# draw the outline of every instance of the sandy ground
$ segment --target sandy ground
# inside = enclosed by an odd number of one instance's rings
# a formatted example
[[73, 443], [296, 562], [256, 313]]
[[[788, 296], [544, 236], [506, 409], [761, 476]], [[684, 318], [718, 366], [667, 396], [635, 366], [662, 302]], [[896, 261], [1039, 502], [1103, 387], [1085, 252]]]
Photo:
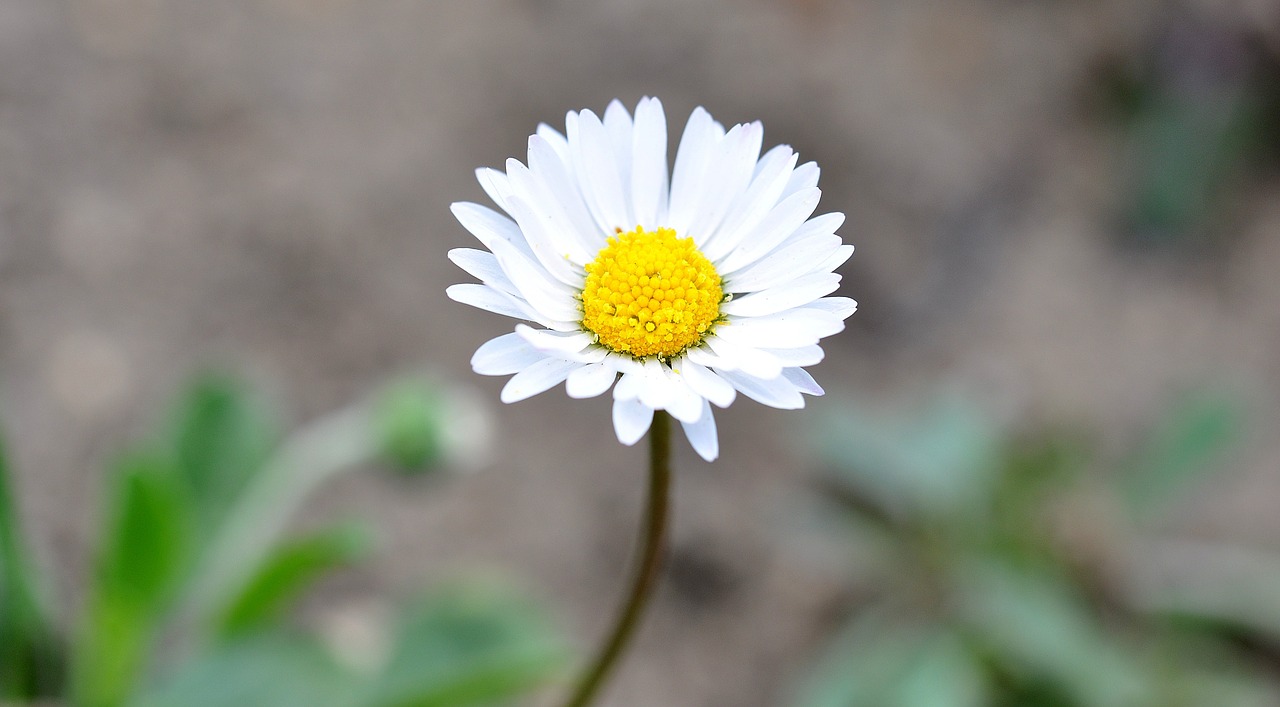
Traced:
[[[359, 612], [426, 582], [485, 566], [517, 576], [586, 647], [601, 632], [620, 588], [643, 487], [644, 452], [616, 444], [603, 399], [572, 403], [559, 391], [505, 408], [496, 401], [502, 381], [471, 376], [467, 362], [475, 346], [509, 328], [506, 320], [447, 301], [444, 287], [466, 279], [443, 255], [471, 239], [447, 212], [450, 201], [484, 199], [471, 170], [519, 155], [537, 122], [562, 123], [564, 111], [659, 95], [676, 126], [699, 104], [727, 123], [763, 119], [767, 145], [786, 141], [823, 167], [823, 209], [848, 213], [843, 236], [858, 247], [842, 289], [862, 305], [814, 373], [835, 397], [895, 400], [951, 384], [974, 392], [1007, 416], [1084, 422], [1122, 439], [1181, 386], [1208, 379], [1245, 386], [1261, 427], [1276, 419], [1280, 384], [1280, 179], [1251, 181], [1222, 247], [1189, 257], [1149, 257], [1117, 248], [1109, 214], [1116, 206], [1123, 149], [1081, 106], [1098, 57], [1131, 52], [1167, 19], [1163, 4], [780, 0], [742, 2], [498, 0], [441, 3], [404, 0], [0, 0], [0, 407], [18, 470], [23, 510], [44, 562], [61, 578], [70, 610], [92, 546], [101, 460], [146, 428], [182, 378], [210, 363], [235, 368], [261, 383], [298, 422], [355, 399], [392, 373], [424, 369], [470, 381], [493, 404], [502, 439], [484, 472], [422, 487], [366, 474], [327, 489], [314, 513], [376, 518], [386, 542], [380, 561], [330, 587], [329, 612]], [[719, 415], [723, 458], [708, 466], [679, 443], [674, 563], [649, 622], [606, 704], [632, 707], [777, 705], [821, 644], [846, 571], [812, 560], [789, 514], [802, 496], [809, 459], [797, 433], [810, 413], [776, 412], [746, 401]], [[1280, 546], [1280, 441], [1261, 430], [1250, 439], [1237, 474], [1205, 495], [1185, 519], [1196, 532]], [[1225, 4], [1212, 12], [1223, 22], [1276, 36], [1266, 2]]]

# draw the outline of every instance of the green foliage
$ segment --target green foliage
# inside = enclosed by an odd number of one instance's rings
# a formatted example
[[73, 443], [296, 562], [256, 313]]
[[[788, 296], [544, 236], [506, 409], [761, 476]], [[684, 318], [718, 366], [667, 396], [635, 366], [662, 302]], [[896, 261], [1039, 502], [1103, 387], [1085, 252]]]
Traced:
[[115, 472], [116, 488], [110, 521], [105, 535], [106, 545], [98, 566], [97, 586], [101, 595], [127, 612], [137, 614], [152, 612], [165, 603], [185, 563], [190, 539], [190, 507], [188, 498], [182, 491], [175, 469], [161, 460], [143, 455], [137, 455], [124, 459]]
[[385, 458], [391, 463], [406, 471], [423, 471], [441, 462], [444, 452], [442, 433], [443, 416], [447, 413], [438, 392], [424, 381], [414, 379], [397, 382], [385, 390], [378, 401], [375, 413], [375, 423]]
[[385, 673], [377, 680], [367, 703], [368, 707], [456, 707], [493, 704], [514, 697], [543, 682], [546, 676], [562, 665], [567, 654], [564, 642], [552, 631], [535, 607], [509, 594], [484, 585], [463, 585], [435, 593], [409, 611], [400, 628], [396, 647]]
[[271, 625], [282, 618], [295, 600], [317, 579], [332, 570], [354, 563], [368, 554], [373, 542], [366, 528], [356, 524], [337, 527], [296, 540], [287, 541], [276, 548], [259, 570], [230, 603], [220, 623], [224, 634], [237, 634]]
[[1045, 681], [1070, 698], [1070, 704], [1099, 706], [1156, 705], [1153, 687], [1132, 656], [1126, 653], [1118, 636], [1109, 636], [1077, 589], [1063, 577], [1041, 572], [1020, 571], [1007, 565], [987, 560], [961, 564], [955, 580], [956, 603], [959, 616], [989, 659], [1001, 666], [1017, 683], [1028, 684]]
[[219, 642], [203, 655], [189, 661], [134, 702], [132, 707], [242, 707], [249, 704], [277, 707], [467, 707], [500, 703], [514, 698], [543, 683], [549, 673], [560, 666], [565, 655], [564, 644], [546, 624], [535, 606], [487, 583], [434, 592], [422, 598], [399, 617], [390, 660], [373, 670], [360, 670], [338, 663], [319, 640], [275, 625]]
[[1197, 393], [1181, 399], [1158, 421], [1145, 444], [1130, 463], [1121, 479], [1124, 500], [1135, 513], [1146, 515], [1157, 513], [1180, 497], [1183, 492], [1206, 479], [1216, 471], [1221, 458], [1239, 438], [1242, 427], [1242, 414], [1236, 401], [1220, 394]]
[[197, 378], [175, 407], [168, 436], [159, 443], [172, 457], [178, 474], [192, 502], [194, 514], [202, 534], [211, 533], [254, 475], [263, 467], [278, 442], [277, 430], [264, 404], [238, 382], [225, 376], [206, 375]]
[[106, 475], [98, 549], [69, 646], [59, 644], [40, 603], [40, 583], [25, 555], [0, 451], [0, 701], [48, 697], [76, 707], [460, 707], [508, 702], [544, 682], [558, 669], [566, 653], [562, 639], [525, 600], [490, 585], [472, 585], [433, 592], [392, 618], [386, 660], [370, 669], [345, 665], [327, 643], [295, 623], [292, 608], [326, 574], [366, 558], [374, 542], [362, 524], [340, 525], [292, 539], [285, 534], [288, 517], [317, 486], [341, 472], [387, 456], [389, 442], [400, 462], [420, 464], [438, 459], [443, 397], [426, 387], [404, 388], [378, 409], [363, 404], [327, 417], [282, 441], [266, 408], [244, 385], [224, 377], [200, 377], [180, 399], [159, 438], [122, 457]]
[[133, 707], [245, 707], [249, 705], [269, 705], [273, 707], [350, 707], [354, 705], [354, 677], [331, 657], [324, 647], [312, 638], [285, 631], [271, 631], [220, 642], [203, 655], [186, 662], [172, 675], [132, 703]]
[[0, 700], [53, 694], [61, 672], [60, 646], [46, 609], [40, 601], [39, 587], [42, 583], [34, 566], [27, 557], [10, 483], [7, 456], [4, 446], [0, 442]]
[[1229, 218], [1241, 187], [1273, 167], [1279, 145], [1280, 105], [1276, 89], [1280, 71], [1274, 55], [1246, 33], [1174, 10], [1165, 19], [1167, 25], [1140, 48], [1139, 54], [1100, 68], [1100, 96], [1122, 139], [1125, 177], [1125, 215], [1135, 235], [1151, 245], [1192, 245], [1218, 239], [1232, 230], [1220, 227]]
[[1081, 435], [1051, 430], [1005, 435], [976, 406], [950, 397], [916, 415], [861, 411], [847, 406], [830, 414], [819, 444], [828, 465], [819, 487], [846, 519], [854, 541], [872, 535], [881, 552], [862, 555], [861, 577], [872, 583], [870, 597], [800, 689], [796, 703], [804, 707], [961, 707], [987, 705], [1018, 707], [1187, 707], [1274, 704], [1276, 678], [1250, 666], [1262, 663], [1246, 647], [1273, 645], [1280, 636], [1280, 558], [1252, 562], [1253, 574], [1231, 580], [1211, 566], [1205, 582], [1182, 582], [1169, 596], [1133, 590], [1144, 583], [1115, 573], [1140, 569], [1123, 551], [1144, 536], [1142, 525], [1218, 473], [1243, 424], [1240, 401], [1228, 394], [1203, 392], [1178, 399], [1126, 459], [1107, 460]]
[[915, 622], [886, 606], [880, 610], [861, 613], [836, 640], [826, 659], [818, 668], [797, 702], [797, 707], [982, 707], [989, 702], [982, 666], [957, 633], [945, 627]]
[[871, 414], [851, 408], [833, 411], [826, 423], [823, 438], [824, 453], [840, 463], [831, 467], [842, 483], [855, 487], [885, 513], [903, 522], [926, 517], [984, 514], [996, 468], [998, 450], [991, 424], [954, 397], [938, 401], [918, 416]]
[[114, 471], [104, 541], [87, 601], [85, 623], [78, 639], [73, 675], [76, 703], [88, 707], [108, 707], [122, 703], [132, 689], [135, 677], [146, 665], [150, 645], [188, 558], [190, 509], [175, 467], [161, 459], [137, 453], [122, 460]]

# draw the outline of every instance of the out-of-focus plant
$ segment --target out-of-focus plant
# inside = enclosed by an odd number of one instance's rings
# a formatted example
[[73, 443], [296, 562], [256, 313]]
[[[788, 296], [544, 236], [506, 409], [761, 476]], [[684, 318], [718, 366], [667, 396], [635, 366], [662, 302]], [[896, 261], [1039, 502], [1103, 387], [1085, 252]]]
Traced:
[[456, 430], [456, 422], [481, 419], [448, 391], [423, 381], [396, 384], [378, 398], [325, 417], [284, 437], [261, 402], [237, 381], [212, 376], [199, 379], [180, 400], [161, 435], [121, 456], [106, 476], [100, 544], [81, 612], [60, 637], [40, 600], [39, 582], [21, 544], [4, 468], [0, 471], [0, 695], [14, 702], [37, 698], [63, 699], [74, 707], [448, 707], [503, 703], [546, 682], [566, 658], [565, 643], [530, 602], [491, 583], [459, 585], [427, 592], [389, 619], [387, 644], [372, 661], [344, 661], [319, 634], [294, 621], [291, 610], [320, 577], [369, 555], [372, 534], [360, 524], [343, 524], [291, 538], [286, 532], [289, 519], [316, 487], [337, 474], [381, 461], [419, 470], [438, 467], [458, 438], [483, 434], [483, 429]]
[[952, 398], [919, 415], [887, 416], [847, 407], [829, 416], [821, 440], [827, 463], [818, 483], [855, 556], [862, 600], [848, 608], [853, 615], [791, 703], [800, 707], [1242, 707], [1280, 704], [1274, 657], [1280, 636], [1280, 555], [1224, 548], [1170, 536], [1163, 518], [1178, 508], [1188, 490], [1208, 481], [1241, 431], [1241, 404], [1231, 396], [1201, 393], [1181, 399], [1152, 427], [1144, 443], [1123, 459], [1109, 459], [1081, 435], [1049, 430], [1019, 435], [1004, 435], [977, 406]]
[[48, 607], [44, 605], [40, 578], [28, 555], [19, 526], [5, 449], [0, 444], [0, 701], [53, 694], [61, 680], [62, 666], [60, 646]]
[[1192, 10], [1174, 11], [1151, 40], [1141, 45], [1133, 55], [1107, 62], [1100, 75], [1105, 104], [1122, 134], [1127, 187], [1124, 214], [1133, 237], [1154, 245], [1193, 245], [1211, 239], [1225, 231], [1218, 227], [1239, 200], [1235, 197], [1246, 184], [1251, 172], [1274, 168], [1280, 151], [1280, 58], [1259, 31], [1196, 15]]

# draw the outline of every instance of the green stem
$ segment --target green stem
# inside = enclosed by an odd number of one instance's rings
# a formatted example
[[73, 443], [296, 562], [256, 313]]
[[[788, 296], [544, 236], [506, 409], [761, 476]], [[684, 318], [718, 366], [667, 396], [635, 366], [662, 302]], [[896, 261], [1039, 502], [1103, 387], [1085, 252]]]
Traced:
[[656, 411], [649, 434], [650, 442], [650, 468], [646, 516], [641, 531], [641, 552], [628, 597], [620, 609], [613, 628], [590, 667], [581, 676], [571, 699], [565, 703], [565, 707], [585, 707], [590, 704], [609, 676], [634, 633], [656, 586], [666, 546], [671, 481], [670, 460], [670, 416], [664, 411]]
[[332, 477], [376, 458], [378, 448], [369, 411], [361, 404], [319, 419], [292, 435], [267, 463], [228, 514], [197, 568], [185, 606], [179, 613], [178, 624], [207, 624], [214, 621], [267, 557], [290, 519], [313, 490]]

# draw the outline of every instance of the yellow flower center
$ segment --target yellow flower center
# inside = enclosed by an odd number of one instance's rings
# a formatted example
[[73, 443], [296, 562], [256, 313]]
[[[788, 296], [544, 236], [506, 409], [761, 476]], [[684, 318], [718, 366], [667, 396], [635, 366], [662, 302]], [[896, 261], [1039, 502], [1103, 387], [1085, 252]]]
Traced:
[[583, 315], [582, 326], [595, 334], [599, 343], [609, 349], [639, 358], [651, 356], [667, 359], [700, 342], [720, 316], [719, 308], [723, 297], [720, 278], [713, 265], [695, 246], [692, 238], [677, 238], [674, 230], [663, 227], [649, 232], [638, 226], [635, 230], [610, 237], [606, 245], [586, 267], [587, 277], [581, 296]]

